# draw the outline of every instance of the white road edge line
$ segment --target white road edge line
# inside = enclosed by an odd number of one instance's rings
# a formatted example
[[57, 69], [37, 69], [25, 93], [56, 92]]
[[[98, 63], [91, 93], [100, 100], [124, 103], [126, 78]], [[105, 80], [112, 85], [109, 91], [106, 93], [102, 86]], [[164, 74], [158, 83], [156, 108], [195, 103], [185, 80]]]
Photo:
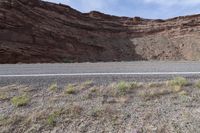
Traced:
[[17, 75], [19, 74], [13, 75], [0, 75], [0, 77], [47, 77], [62, 76], [99, 76], [114, 75], [199, 75], [200, 73], [200, 72], [141, 72], [141, 73], [139, 72], [137, 73], [76, 73], [60, 74], [21, 74]]

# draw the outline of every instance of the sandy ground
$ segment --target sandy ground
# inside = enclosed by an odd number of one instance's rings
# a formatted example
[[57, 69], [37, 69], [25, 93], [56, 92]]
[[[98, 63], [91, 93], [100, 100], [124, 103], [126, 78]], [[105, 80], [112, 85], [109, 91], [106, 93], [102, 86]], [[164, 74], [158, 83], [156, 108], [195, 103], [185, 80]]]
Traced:
[[36, 133], [41, 132], [48, 133], [52, 132], [53, 133], [85, 133], [83, 132], [92, 133], [145, 133], [191, 133], [200, 132], [200, 87], [199, 82], [196, 81], [190, 82], [183, 79], [175, 79], [171, 81], [153, 82], [126, 82], [110, 83], [106, 85], [98, 85], [91, 81], [87, 81], [82, 83], [72, 84], [68, 84], [63, 87], [56, 83], [52, 83], [42, 89], [36, 88], [30, 85], [12, 85], [2, 86], [0, 89], [0, 132], [5, 133], [25, 133]]

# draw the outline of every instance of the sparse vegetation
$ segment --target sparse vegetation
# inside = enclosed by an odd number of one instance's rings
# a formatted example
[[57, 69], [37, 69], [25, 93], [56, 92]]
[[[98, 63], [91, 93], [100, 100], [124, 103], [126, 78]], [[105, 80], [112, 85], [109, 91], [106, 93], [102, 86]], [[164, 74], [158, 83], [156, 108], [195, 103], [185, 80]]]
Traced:
[[182, 77], [177, 77], [172, 80], [168, 81], [168, 84], [171, 86], [178, 86], [182, 87], [188, 84], [188, 82], [186, 78]]
[[49, 91], [53, 91], [53, 92], [57, 91], [58, 87], [57, 83], [53, 83], [49, 86], [48, 90], [49, 88]]
[[8, 99], [8, 97], [7, 93], [3, 92], [0, 92], [0, 100], [4, 100]]
[[68, 84], [65, 88], [65, 93], [68, 94], [75, 94], [76, 92], [75, 85], [71, 84]]
[[90, 93], [94, 93], [97, 92], [97, 88], [93, 87], [93, 89], [92, 87], [90, 91], [92, 92]]
[[100, 117], [102, 113], [102, 109], [96, 108], [94, 109], [90, 112], [90, 115], [93, 117]]
[[30, 99], [29, 98], [27, 95], [24, 95], [20, 96], [16, 96], [11, 99], [11, 103], [15, 106], [18, 107], [27, 105]]
[[161, 96], [167, 95], [171, 93], [171, 91], [167, 89], [150, 89], [152, 90], [142, 91], [141, 92], [139, 95], [145, 99], [147, 100], [151, 100], [151, 99], [160, 97]]
[[[7, 126], [11, 125], [15, 125], [21, 123], [24, 118], [23, 116], [17, 114], [10, 116], [6, 116], [2, 117], [2, 119], [0, 121], [0, 127], [3, 126], [7, 127]], [[2, 127], [1, 130], [2, 132]]]
[[121, 94], [125, 94], [131, 87], [130, 83], [124, 81], [120, 81], [120, 82], [116, 84], [116, 88], [118, 89]]
[[58, 111], [55, 111], [47, 117], [47, 124], [50, 126], [55, 126], [56, 124], [56, 119], [63, 113], [63, 109], [59, 109]]
[[140, 87], [139, 83], [135, 82], [131, 82], [130, 85], [131, 89], [135, 89], [139, 87]]
[[80, 115], [83, 110], [83, 108], [79, 105], [74, 105], [70, 106], [70, 108], [68, 109], [68, 113], [72, 116], [75, 116]]
[[2, 115], [0, 115], [0, 127], [2, 125], [6, 125], [7, 123], [7, 117]]
[[172, 90], [175, 92], [180, 92], [182, 90], [181, 86], [177, 85], [173, 86]]
[[161, 87], [163, 85], [161, 83], [151, 82], [148, 84], [148, 87], [152, 88]]
[[[19, 90], [22, 88], [27, 88], [22, 86], [15, 88], [13, 85], [10, 90], [6, 88], [1, 89], [2, 92], [6, 92], [8, 99], [13, 98], [10, 100], [1, 100], [0, 106], [3, 110], [0, 116], [0, 128], [4, 130], [1, 132], [16, 132], [20, 131], [35, 132], [46, 132], [55, 130], [59, 132], [88, 132], [92, 131], [101, 132], [111, 132], [115, 131], [130, 132], [127, 128], [127, 122], [131, 125], [135, 125], [131, 130], [144, 131], [153, 132], [157, 129], [144, 123], [151, 123], [159, 120], [161, 123], [168, 122], [169, 129], [175, 132], [179, 131], [182, 132], [193, 132], [193, 130], [198, 124], [197, 122], [200, 118], [197, 114], [197, 107], [200, 101], [199, 99], [200, 91], [192, 85], [197, 85], [197, 83], [184, 86], [186, 83], [178, 83], [168, 86], [166, 86], [165, 82], [158, 82], [160, 83], [153, 82], [153, 87], [149, 88], [152, 84], [147, 82], [143, 83], [121, 81], [121, 82], [110, 84], [104, 84], [99, 86], [94, 84], [92, 85], [88, 85], [85, 89], [81, 89], [82, 83], [69, 84], [64, 87], [61, 87], [60, 90], [55, 93], [49, 93], [49, 88], [47, 87], [43, 89], [44, 93], [33, 88], [34, 91], [27, 91], [24, 96], [19, 94], [25, 94]], [[162, 132], [169, 132], [165, 126], [158, 124], [158, 127], [162, 127]], [[182, 110], [190, 113], [187, 118], [183, 118]], [[169, 124], [173, 122], [180, 127], [174, 130], [174, 126]], [[13, 108], [13, 105], [17, 107], [27, 105], [31, 105], [24, 108]], [[88, 94], [90, 98], [85, 98]], [[144, 124], [142, 129], [140, 124]], [[187, 125], [189, 120], [191, 124]], [[77, 94], [75, 95], [69, 95], [70, 94]], [[99, 131], [96, 131], [97, 127]], [[64, 93], [68, 95], [64, 95]], [[30, 101], [31, 96], [31, 103]]]
[[55, 126], [56, 122], [56, 119], [57, 115], [56, 114], [52, 114], [48, 116], [47, 120], [47, 124], [51, 126]]
[[92, 85], [93, 83], [93, 81], [92, 80], [88, 80], [86, 81], [82, 83], [81, 82], [80, 88], [84, 89], [85, 88]]
[[196, 82], [195, 86], [200, 89], [200, 80]]
[[179, 95], [184, 96], [188, 95], [187, 94], [187, 92], [186, 91], [183, 91], [179, 92]]

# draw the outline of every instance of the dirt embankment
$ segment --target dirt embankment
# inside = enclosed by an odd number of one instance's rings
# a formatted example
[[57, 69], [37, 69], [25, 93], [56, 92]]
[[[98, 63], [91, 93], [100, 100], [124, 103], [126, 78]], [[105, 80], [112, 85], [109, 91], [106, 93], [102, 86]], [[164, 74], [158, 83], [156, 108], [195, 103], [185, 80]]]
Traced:
[[71, 8], [69, 6], [50, 3], [37, 0], [1, 0], [0, 5], [0, 63], [18, 63], [57, 62], [83, 62], [88, 61], [92, 62], [101, 61], [122, 61], [145, 60], [200, 60], [200, 40], [199, 36], [200, 32], [200, 15], [181, 17], [165, 20], [154, 20], [144, 19], [137, 17], [133, 18], [112, 16], [100, 13], [95, 11], [88, 13], [82, 13]]

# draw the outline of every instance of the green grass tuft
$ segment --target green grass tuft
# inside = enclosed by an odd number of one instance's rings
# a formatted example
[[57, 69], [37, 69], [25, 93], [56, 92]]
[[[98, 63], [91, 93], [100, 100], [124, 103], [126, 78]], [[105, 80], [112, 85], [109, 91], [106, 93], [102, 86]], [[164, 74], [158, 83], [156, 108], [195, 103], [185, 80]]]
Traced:
[[47, 124], [51, 126], [55, 126], [56, 122], [56, 116], [57, 118], [56, 114], [52, 114], [48, 116], [47, 120]]
[[63, 109], [58, 109], [60, 110], [55, 111], [48, 116], [47, 119], [47, 124], [50, 126], [55, 126], [56, 124], [56, 122], [57, 118], [61, 116], [62, 113], [63, 115]]
[[11, 99], [11, 103], [15, 106], [18, 107], [27, 105], [29, 101], [30, 100], [28, 96], [24, 95], [22, 96], [16, 96]]
[[121, 92], [119, 93], [124, 94], [131, 88], [131, 84], [127, 82], [123, 81], [119, 81], [121, 82], [117, 83], [116, 88]]

